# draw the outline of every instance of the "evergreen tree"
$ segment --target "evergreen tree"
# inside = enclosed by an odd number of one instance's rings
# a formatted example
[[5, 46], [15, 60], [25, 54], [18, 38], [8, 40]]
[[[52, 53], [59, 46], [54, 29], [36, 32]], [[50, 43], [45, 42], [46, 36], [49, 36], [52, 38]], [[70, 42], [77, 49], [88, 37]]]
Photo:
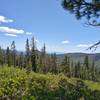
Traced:
[[19, 67], [22, 68], [24, 67], [24, 56], [22, 51], [19, 56]]
[[47, 71], [47, 67], [46, 63], [47, 59], [46, 61], [47, 56], [46, 53], [46, 48], [45, 43], [43, 47], [41, 50], [40, 61], [41, 59], [41, 68], [42, 72], [46, 73]]
[[91, 77], [94, 82], [96, 80], [95, 73], [96, 68], [95, 67], [95, 62], [93, 60], [91, 70]]
[[84, 65], [85, 69], [84, 67], [85, 72], [84, 76], [85, 74], [85, 79], [89, 79], [90, 71], [89, 64], [89, 60], [88, 56], [85, 56], [84, 63]]
[[3, 65], [4, 60], [3, 62], [3, 55], [4, 57], [3, 52], [0, 46], [0, 65]]
[[12, 55], [12, 63], [15, 68], [16, 66], [16, 50], [15, 41], [12, 41], [11, 47]]
[[36, 55], [37, 57], [36, 51], [36, 47], [34, 37], [32, 38], [31, 47], [32, 45], [31, 52], [31, 59], [32, 65], [32, 69], [35, 73], [37, 70], [37, 59]]
[[90, 25], [96, 26], [100, 26], [100, 20], [99, 22], [100, 14], [100, 0], [62, 0], [62, 4], [64, 8], [64, 9], [69, 11], [75, 15], [77, 19], [82, 19], [80, 18], [84, 17], [88, 20], [87, 24]]
[[78, 77], [78, 64], [75, 64], [75, 75], [73, 76]]
[[39, 72], [43, 72], [42, 67], [43, 67], [42, 62], [43, 58], [42, 60], [42, 57], [40, 53], [39, 60], [39, 66], [38, 70]]
[[85, 66], [88, 71], [89, 69], [89, 60], [88, 56], [85, 56], [84, 63]]
[[43, 47], [41, 50], [41, 55], [44, 59], [46, 56], [46, 48], [45, 43]]
[[3, 63], [1, 64], [6, 64], [6, 51], [2, 49], [3, 61], [2, 59]]
[[51, 71], [52, 73], [57, 74], [58, 70], [57, 72], [58, 68], [57, 70], [57, 60], [56, 53], [55, 53], [51, 55], [51, 68], [52, 70]]
[[79, 60], [77, 63], [77, 70], [76, 68], [77, 72], [77, 77], [80, 78], [81, 78], [81, 64]]
[[30, 70], [30, 63], [29, 65], [30, 59], [30, 49], [29, 44], [29, 40], [27, 38], [26, 43], [26, 66], [27, 70]]
[[10, 59], [10, 51], [8, 46], [6, 52], [6, 57], [8, 58], [6, 58], [8, 66], [9, 68], [11, 66]]
[[84, 69], [83, 65], [82, 67], [82, 62], [81, 64], [79, 60], [75, 65], [75, 67], [74, 71], [75, 69], [74, 73], [74, 77], [75, 77], [79, 78], [84, 79], [85, 75], [84, 76], [84, 71], [87, 69]]
[[71, 73], [71, 76], [74, 77], [75, 72], [74, 74], [75, 70], [74, 66], [75, 68], [74, 63], [75, 62], [71, 61], [71, 65], [70, 69]]
[[63, 71], [65, 75], [69, 77], [71, 76], [70, 67], [70, 58], [67, 56], [66, 55], [61, 65], [62, 69], [62, 73]]

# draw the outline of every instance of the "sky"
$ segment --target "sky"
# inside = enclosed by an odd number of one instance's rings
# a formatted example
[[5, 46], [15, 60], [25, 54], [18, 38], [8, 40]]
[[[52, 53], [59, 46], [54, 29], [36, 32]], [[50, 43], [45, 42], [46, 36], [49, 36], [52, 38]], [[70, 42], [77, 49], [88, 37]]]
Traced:
[[[25, 44], [27, 37], [31, 42], [31, 39], [34, 35], [36, 43], [38, 49], [41, 50], [41, 47], [42, 49], [44, 42], [46, 45], [46, 51], [49, 52], [63, 53], [76, 52], [86, 52], [91, 53], [91, 51], [87, 51], [86, 48], [99, 41], [100, 39], [100, 35], [99, 30], [100, 32], [100, 27], [96, 27], [88, 26], [85, 25], [86, 20], [85, 19], [79, 20], [76, 19], [75, 16], [64, 10], [62, 6], [61, 5], [61, 0], [0, 0], [0, 46], [5, 49], [8, 46], [10, 46], [12, 41], [14, 40], [16, 43], [16, 49], [21, 51], [25, 50]], [[94, 52], [100, 52], [100, 48], [99, 48]]]

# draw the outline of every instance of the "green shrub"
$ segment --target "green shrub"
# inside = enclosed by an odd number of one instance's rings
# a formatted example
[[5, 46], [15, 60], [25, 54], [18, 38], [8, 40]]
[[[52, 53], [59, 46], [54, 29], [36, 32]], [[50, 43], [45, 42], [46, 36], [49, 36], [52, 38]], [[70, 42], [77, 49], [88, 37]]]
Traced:
[[[83, 81], [78, 79], [68, 78], [63, 75], [57, 75], [45, 74], [45, 75], [37, 73], [30, 72], [30, 74], [27, 74], [27, 71], [23, 69], [21, 69], [10, 67], [12, 68], [5, 67], [1, 67], [0, 70], [0, 100], [100, 100], [100, 91], [96, 89], [90, 87], [89, 84], [85, 84], [87, 83]], [[99, 82], [98, 84], [100, 84]], [[93, 87], [93, 84], [92, 85]]]

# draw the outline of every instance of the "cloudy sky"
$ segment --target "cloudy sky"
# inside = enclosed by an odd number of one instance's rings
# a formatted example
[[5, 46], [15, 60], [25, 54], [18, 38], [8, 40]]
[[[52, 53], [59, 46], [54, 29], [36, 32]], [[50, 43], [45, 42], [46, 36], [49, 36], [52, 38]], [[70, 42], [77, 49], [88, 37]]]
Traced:
[[[47, 48], [47, 52], [55, 52], [59, 53], [72, 52], [92, 52], [90, 51], [86, 51], [86, 47], [87, 48], [99, 40], [100, 40], [100, 27], [95, 27], [87, 26], [84, 24], [86, 20], [84, 19], [80, 20], [82, 21], [77, 21], [74, 16], [74, 15], [69, 14], [69, 12], [67, 12], [62, 8], [60, 0], [0, 0], [0, 47], [1, 45], [4, 49], [5, 48], [10, 45], [13, 40], [17, 43], [16, 44], [17, 50], [25, 50], [25, 42], [28, 37], [30, 41], [33, 35], [34, 36], [36, 40], [37, 44], [37, 47], [40, 49], [43, 45], [45, 43]], [[100, 52], [100, 48], [98, 48], [96, 52]]]

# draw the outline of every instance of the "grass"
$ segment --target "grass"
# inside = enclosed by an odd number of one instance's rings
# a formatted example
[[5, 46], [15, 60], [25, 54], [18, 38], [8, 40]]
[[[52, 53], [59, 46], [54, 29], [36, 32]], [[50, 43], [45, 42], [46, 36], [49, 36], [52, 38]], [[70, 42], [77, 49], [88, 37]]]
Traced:
[[86, 80], [85, 82], [84, 80], [85, 83], [90, 89], [95, 90], [99, 90], [100, 92], [100, 82], [95, 82]]

